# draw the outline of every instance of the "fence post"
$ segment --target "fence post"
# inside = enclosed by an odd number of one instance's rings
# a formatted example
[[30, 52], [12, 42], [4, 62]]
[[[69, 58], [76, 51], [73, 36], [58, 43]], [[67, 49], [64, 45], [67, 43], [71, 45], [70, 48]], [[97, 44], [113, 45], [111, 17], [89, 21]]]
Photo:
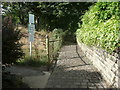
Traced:
[[53, 49], [52, 47], [53, 51], [52, 59], [53, 58], [54, 60], [54, 53], [55, 55], [54, 50], [54, 41], [53, 41], [52, 45]]
[[50, 68], [50, 61], [49, 48], [49, 37], [50, 36], [46, 35], [46, 50], [48, 61], [48, 72]]
[[58, 36], [59, 47], [60, 49], [60, 36]]

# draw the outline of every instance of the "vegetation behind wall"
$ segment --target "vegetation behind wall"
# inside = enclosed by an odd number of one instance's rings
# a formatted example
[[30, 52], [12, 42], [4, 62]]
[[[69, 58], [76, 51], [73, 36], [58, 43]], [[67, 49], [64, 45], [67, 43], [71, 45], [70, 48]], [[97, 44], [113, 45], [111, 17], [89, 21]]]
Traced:
[[78, 28], [76, 33], [77, 35], [77, 39], [81, 42], [87, 44], [85, 45], [93, 46], [91, 45], [95, 46], [100, 47], [106, 50], [106, 51], [113, 52], [119, 52], [120, 42], [119, 36], [120, 30], [120, 25], [119, 27], [120, 20], [119, 15], [120, 17], [120, 6], [119, 8], [120, 2], [97, 2], [95, 5], [91, 6], [87, 12], [81, 17], [82, 19], [82, 24], [79, 23], [79, 28]]

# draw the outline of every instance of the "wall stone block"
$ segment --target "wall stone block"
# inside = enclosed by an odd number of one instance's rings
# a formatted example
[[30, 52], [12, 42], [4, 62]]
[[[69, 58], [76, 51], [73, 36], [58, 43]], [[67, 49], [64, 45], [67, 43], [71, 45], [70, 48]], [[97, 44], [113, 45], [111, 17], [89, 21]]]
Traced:
[[80, 41], [77, 41], [78, 45], [84, 53], [89, 60], [91, 60], [91, 61], [96, 68], [100, 71], [104, 79], [108, 82], [109, 86], [113, 87], [120, 88], [119, 81], [120, 83], [120, 57], [119, 55], [115, 53], [116, 54], [112, 55], [106, 52], [106, 51], [99, 48], [94, 47], [94, 46], [92, 47], [85, 45], [84, 44], [79, 42]]

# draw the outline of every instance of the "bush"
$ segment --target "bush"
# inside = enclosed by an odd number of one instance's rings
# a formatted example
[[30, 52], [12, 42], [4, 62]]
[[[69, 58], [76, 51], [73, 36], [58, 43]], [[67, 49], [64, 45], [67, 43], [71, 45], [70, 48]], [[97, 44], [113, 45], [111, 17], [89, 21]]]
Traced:
[[15, 61], [23, 55], [23, 52], [21, 48], [22, 45], [19, 43], [19, 41], [22, 36], [22, 35], [19, 30], [14, 30], [14, 28], [12, 24], [12, 19], [9, 17], [5, 17], [3, 21], [2, 30], [2, 35], [3, 33], [2, 38], [2, 45], [3, 43], [2, 47], [3, 51], [2, 54], [3, 62], [2, 60], [3, 64], [6, 63], [12, 63], [17, 62]]
[[76, 33], [77, 35], [78, 40], [81, 42], [91, 46], [94, 45], [92, 46], [97, 46], [102, 48], [105, 49], [105, 50], [110, 52], [117, 51], [120, 46], [120, 42], [119, 38], [120, 28], [118, 24], [119, 22], [120, 24], [120, 18], [119, 20], [120, 12], [119, 6], [120, 2], [97, 2], [95, 5], [89, 8], [89, 11], [86, 12], [85, 15], [82, 16], [82, 25], [79, 25], [79, 28]]
[[65, 31], [64, 33], [62, 29], [57, 29], [55, 28], [49, 35], [49, 57], [51, 61], [56, 60], [57, 55], [58, 57], [58, 52], [62, 46], [65, 34]]
[[[55, 28], [52, 32], [52, 37], [51, 35], [52, 38], [50, 39], [55, 40], [54, 45], [55, 43], [54, 48], [54, 52], [57, 52], [60, 48], [62, 45], [64, 40], [65, 32], [64, 33], [62, 29], [57, 29]], [[56, 41], [57, 40], [59, 41]]]

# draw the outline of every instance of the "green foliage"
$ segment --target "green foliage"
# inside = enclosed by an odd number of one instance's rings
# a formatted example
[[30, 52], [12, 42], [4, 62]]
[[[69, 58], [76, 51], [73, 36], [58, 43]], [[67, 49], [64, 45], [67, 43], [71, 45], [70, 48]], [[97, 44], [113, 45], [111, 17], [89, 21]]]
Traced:
[[[48, 59], [47, 55], [46, 50], [39, 50], [37, 45], [36, 44], [34, 48], [32, 48], [36, 51], [32, 52], [32, 57], [29, 56], [29, 51], [25, 51], [26, 53], [24, 58], [23, 56], [23, 58], [18, 60], [17, 63], [18, 65], [31, 66], [38, 67], [42, 65], [48, 65]], [[65, 33], [64, 33], [62, 29], [54, 29], [53, 31], [49, 33], [49, 49], [50, 59], [51, 61], [56, 58], [57, 54], [60, 49], [62, 45], [63, 40], [62, 40], [64, 36]], [[44, 32], [46, 31], [42, 32], [42, 34], [46, 33]]]
[[64, 37], [65, 33], [65, 31], [64, 33], [62, 29], [57, 29], [55, 28], [52, 32], [52, 39], [62, 39]]
[[120, 46], [119, 42], [120, 43], [119, 37], [120, 29], [119, 25], [118, 25], [120, 22], [119, 15], [120, 17], [120, 10], [118, 4], [119, 6], [120, 2], [97, 2], [94, 6], [90, 7], [89, 11], [86, 12], [85, 15], [82, 16], [82, 25], [79, 24], [79, 28], [76, 33], [77, 35], [77, 37], [79, 41], [91, 46], [93, 45], [96, 46], [100, 47], [106, 50], [107, 51], [112, 52], [117, 50]]
[[28, 12], [30, 12], [34, 14], [35, 16], [35, 21], [38, 21], [34, 24], [36, 24], [36, 29], [38, 30], [45, 29], [51, 31], [55, 28], [62, 28], [64, 30], [69, 30], [71, 32], [75, 32], [77, 28], [77, 24], [79, 20], [79, 18], [83, 13], [83, 11], [87, 9], [92, 3], [86, 2], [73, 2], [75, 3], [67, 2], [61, 2], [63, 3], [59, 2], [3, 2], [2, 4], [4, 9], [6, 10], [4, 16], [8, 16], [9, 15], [13, 17], [15, 22], [19, 22], [24, 25], [27, 25], [28, 21]]
[[3, 50], [2, 55], [3, 61], [1, 62], [6, 63], [12, 63], [16, 62], [17, 59], [21, 58], [21, 57], [23, 54], [23, 52], [21, 48], [22, 45], [18, 42], [19, 40], [22, 36], [22, 35], [19, 30], [14, 30], [14, 27], [12, 25], [12, 19], [9, 17], [5, 17], [3, 21], [2, 32], [2, 45], [3, 43], [2, 48]]
[[17, 61], [17, 64], [20, 65], [29, 66], [38, 67], [42, 65], [47, 65], [48, 61], [47, 56], [43, 56], [40, 58], [33, 57], [27, 56], [23, 59], [21, 59]]
[[18, 23], [23, 25], [27, 25], [28, 23], [28, 16], [29, 8], [28, 8], [26, 3], [20, 2], [4, 2], [2, 3], [3, 7], [1, 8], [5, 8], [4, 9], [3, 13], [4, 12], [3, 16], [11, 16], [13, 20], [14, 25], [15, 24], [19, 24]]
[[62, 46], [63, 42], [63, 39], [65, 35], [65, 31], [64, 33], [62, 29], [54, 29], [52, 32], [51, 37], [50, 35], [49, 49], [50, 53], [50, 57], [51, 59], [55, 59], [57, 55], [58, 52]]

